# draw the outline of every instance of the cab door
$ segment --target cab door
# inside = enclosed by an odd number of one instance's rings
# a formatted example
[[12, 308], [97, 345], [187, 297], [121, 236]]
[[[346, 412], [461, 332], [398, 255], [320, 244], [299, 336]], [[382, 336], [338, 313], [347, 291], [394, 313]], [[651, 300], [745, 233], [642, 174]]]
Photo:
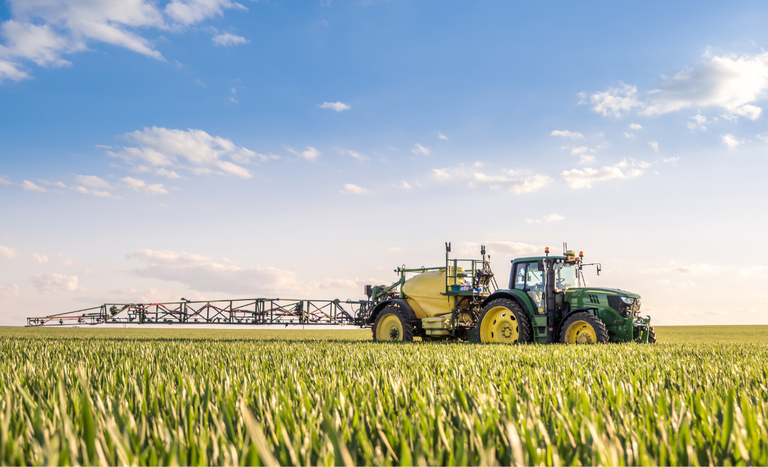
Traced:
[[538, 270], [538, 262], [522, 262], [515, 264], [513, 271], [511, 288], [524, 291], [528, 294], [536, 308], [536, 313], [543, 313], [543, 294], [544, 290], [543, 283], [543, 272]]

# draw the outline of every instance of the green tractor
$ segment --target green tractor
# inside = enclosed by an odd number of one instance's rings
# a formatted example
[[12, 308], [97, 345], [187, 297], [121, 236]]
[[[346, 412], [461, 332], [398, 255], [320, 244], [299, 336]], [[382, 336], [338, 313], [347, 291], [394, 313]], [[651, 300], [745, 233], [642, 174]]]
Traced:
[[576, 254], [565, 245], [563, 255], [550, 255], [548, 246], [544, 256], [518, 258], [513, 261], [508, 289], [498, 289], [485, 247], [481, 247], [481, 259], [450, 259], [451, 245], [446, 242], [446, 262], [444, 267], [398, 268], [399, 280], [391, 285], [365, 286], [365, 292], [373, 304], [366, 323], [372, 325], [373, 341], [411, 341], [417, 336], [424, 340], [463, 340], [482, 343], [560, 343], [578, 344], [620, 342], [655, 343], [656, 337], [649, 317], [640, 317], [641, 299], [639, 295], [619, 289], [587, 287], [582, 268], [595, 265], [598, 276], [602, 267], [599, 263], [583, 264], [583, 253]]

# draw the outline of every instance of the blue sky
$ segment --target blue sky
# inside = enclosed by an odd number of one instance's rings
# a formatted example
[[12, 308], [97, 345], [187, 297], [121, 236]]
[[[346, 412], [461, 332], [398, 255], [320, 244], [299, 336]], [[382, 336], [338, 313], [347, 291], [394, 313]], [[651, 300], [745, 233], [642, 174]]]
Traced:
[[488, 243], [499, 282], [507, 283], [510, 259], [567, 242], [603, 265], [603, 276], [589, 278], [592, 285], [616, 286], [642, 294], [645, 307], [657, 323], [768, 323], [764, 301], [768, 267], [741, 258], [762, 247], [766, 225], [764, 178], [768, 137], [765, 112], [768, 71], [764, 3], [665, 3], [403, 2], [264, 2], [216, 0], [147, 1], [13, 0], [0, 5], [0, 202], [0, 324], [21, 324], [25, 316], [114, 302], [265, 296], [359, 299], [363, 284], [392, 282], [396, 265], [440, 264], [445, 240], [466, 256]]

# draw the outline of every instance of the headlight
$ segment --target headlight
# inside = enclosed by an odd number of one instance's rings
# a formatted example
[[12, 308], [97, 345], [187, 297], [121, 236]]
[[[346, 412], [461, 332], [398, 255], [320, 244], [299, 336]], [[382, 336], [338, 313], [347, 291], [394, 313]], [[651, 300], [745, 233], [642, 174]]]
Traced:
[[632, 305], [635, 301], [635, 298], [625, 297], [620, 297], [621, 301], [626, 304], [628, 305]]

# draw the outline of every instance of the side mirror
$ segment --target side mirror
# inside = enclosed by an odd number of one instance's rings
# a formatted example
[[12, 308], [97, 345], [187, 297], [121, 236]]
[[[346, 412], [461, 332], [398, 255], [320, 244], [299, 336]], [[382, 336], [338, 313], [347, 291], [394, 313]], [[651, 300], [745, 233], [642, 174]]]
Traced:
[[537, 267], [538, 271], [544, 271], [545, 269], [544, 264], [544, 260], [542, 259], [540, 259], [537, 264]]
[[599, 263], [597, 266], [597, 274], [599, 277], [601, 270], [601, 266]]

